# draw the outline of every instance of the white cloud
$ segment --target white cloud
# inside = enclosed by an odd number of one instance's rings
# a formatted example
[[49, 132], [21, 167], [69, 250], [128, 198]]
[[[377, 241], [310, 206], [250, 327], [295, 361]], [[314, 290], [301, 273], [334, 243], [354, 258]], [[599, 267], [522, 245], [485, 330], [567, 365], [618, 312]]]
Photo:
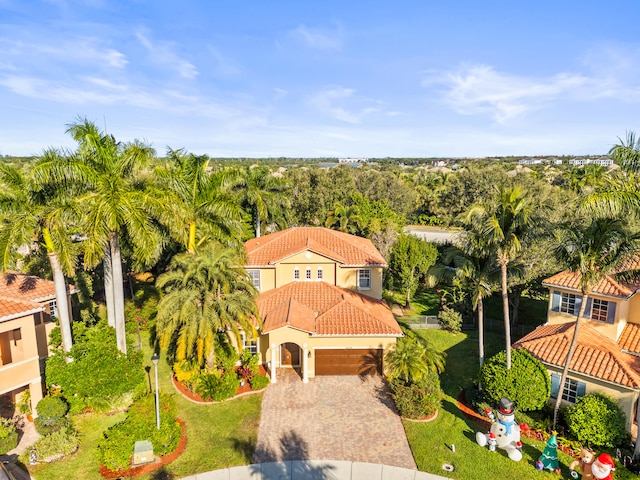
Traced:
[[178, 72], [181, 77], [189, 79], [195, 78], [199, 73], [196, 67], [191, 63], [179, 57], [173, 50], [173, 45], [166, 42], [161, 42], [157, 44], [152, 43], [148, 37], [141, 32], [137, 32], [136, 37], [143, 46], [149, 51], [151, 60], [158, 64], [172, 69]]
[[481, 65], [463, 66], [456, 71], [429, 78], [423, 82], [423, 87], [436, 83], [445, 85], [444, 101], [459, 113], [467, 115], [484, 114], [491, 116], [497, 122], [501, 123], [532, 110], [540, 108], [546, 103], [562, 95], [567, 95], [592, 83], [591, 79], [579, 74], [559, 74], [548, 78], [536, 79], [498, 72], [489, 66]]
[[380, 108], [367, 106], [355, 106], [350, 109], [343, 105], [347, 103], [356, 104], [370, 103], [370, 101], [355, 96], [355, 90], [342, 87], [335, 87], [318, 92], [310, 99], [310, 103], [322, 112], [329, 115], [338, 120], [349, 123], [354, 124], [360, 123], [365, 116], [378, 111]]
[[329, 50], [340, 49], [343, 42], [342, 38], [343, 34], [341, 29], [329, 30], [313, 29], [309, 28], [304, 25], [300, 25], [290, 33], [296, 38], [300, 39], [306, 45], [311, 48], [323, 50]]

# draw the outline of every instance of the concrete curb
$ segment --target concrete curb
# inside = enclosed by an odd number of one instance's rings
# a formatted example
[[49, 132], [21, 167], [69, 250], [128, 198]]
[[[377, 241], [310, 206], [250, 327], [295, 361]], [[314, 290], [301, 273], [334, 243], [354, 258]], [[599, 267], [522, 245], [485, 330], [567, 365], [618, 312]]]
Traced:
[[452, 480], [445, 477], [399, 467], [377, 464], [359, 462], [320, 460], [310, 460], [308, 461], [289, 461], [266, 463], [235, 467], [193, 475], [181, 480]]

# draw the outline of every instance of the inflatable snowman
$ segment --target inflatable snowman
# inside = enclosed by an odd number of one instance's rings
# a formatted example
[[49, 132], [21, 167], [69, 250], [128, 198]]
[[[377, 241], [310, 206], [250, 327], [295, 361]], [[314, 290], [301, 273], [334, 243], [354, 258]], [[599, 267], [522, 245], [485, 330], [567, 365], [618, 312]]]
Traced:
[[515, 423], [513, 405], [511, 401], [506, 398], [502, 398], [499, 403], [496, 421], [496, 416], [489, 408], [485, 411], [492, 422], [489, 433], [476, 432], [476, 440], [479, 445], [484, 447], [489, 443], [489, 439], [493, 440], [494, 435], [497, 448], [506, 450], [508, 457], [514, 461], [520, 461], [522, 457], [520, 437], [520, 433], [521, 427]]

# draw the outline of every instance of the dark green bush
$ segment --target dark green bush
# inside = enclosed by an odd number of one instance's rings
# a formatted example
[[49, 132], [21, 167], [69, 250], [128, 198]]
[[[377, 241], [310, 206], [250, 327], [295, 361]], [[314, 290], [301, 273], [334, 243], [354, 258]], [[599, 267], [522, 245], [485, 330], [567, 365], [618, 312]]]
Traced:
[[64, 428], [62, 428], [57, 431], [43, 436], [30, 448], [35, 452], [37, 462], [48, 462], [59, 459], [76, 451], [79, 445], [79, 438], [77, 433], [69, 424]]
[[48, 396], [39, 401], [36, 408], [39, 416], [52, 419], [58, 419], [64, 417], [67, 413], [69, 409], [69, 406], [66, 401], [59, 396]]
[[204, 399], [208, 401], [221, 401], [234, 396], [239, 386], [240, 382], [234, 370], [229, 370], [221, 375], [218, 372], [203, 374], [199, 377], [196, 388], [196, 392]]
[[176, 419], [176, 407], [173, 398], [167, 395], [160, 395], [160, 421], [161, 427], [158, 431], [156, 424], [155, 396], [150, 394], [133, 403], [129, 409], [125, 420], [108, 429], [104, 434], [97, 447], [98, 458], [101, 464], [113, 471], [129, 468], [134, 447], [136, 441], [143, 440], [148, 440], [152, 443], [155, 455], [165, 455], [170, 453], [177, 447], [181, 434], [181, 428]]
[[59, 386], [64, 397], [69, 403], [71, 413], [79, 413], [87, 407], [97, 410], [108, 410], [117, 404], [122, 402], [122, 398], [139, 388], [144, 388], [144, 371], [142, 367], [142, 352], [131, 348], [126, 356], [117, 349], [114, 329], [103, 322], [89, 328], [78, 322], [74, 324], [74, 345], [70, 353], [73, 362], [66, 363], [62, 352], [56, 352], [49, 357], [46, 364], [46, 379], [48, 387]]
[[242, 366], [248, 368], [251, 373], [251, 377], [259, 374], [259, 368], [260, 356], [257, 354], [251, 354], [248, 350], [244, 350], [242, 356]]
[[625, 416], [614, 399], [601, 393], [596, 392], [587, 395], [579, 399], [576, 404], [568, 407], [565, 412], [565, 420], [571, 433], [578, 440], [590, 446], [601, 447], [617, 447], [627, 437]]
[[432, 415], [440, 407], [442, 394], [438, 374], [431, 372], [428, 377], [419, 382], [413, 383], [406, 383], [399, 379], [391, 382], [392, 397], [401, 416], [408, 418], [415, 419], [423, 418]]
[[438, 323], [443, 329], [452, 333], [460, 333], [462, 325], [462, 315], [458, 312], [446, 306], [444, 306], [442, 310], [438, 313]]
[[47, 435], [62, 429], [71, 425], [70, 420], [66, 417], [37, 417], [34, 421], [35, 426], [37, 431], [40, 435]]
[[266, 387], [270, 382], [270, 381], [269, 377], [260, 375], [254, 375], [249, 381], [252, 389], [254, 390], [258, 390]]
[[512, 366], [510, 370], [506, 370], [506, 352], [502, 351], [487, 360], [481, 369], [479, 377], [486, 399], [492, 404], [497, 405], [500, 399], [504, 397], [509, 398], [520, 411], [538, 410], [543, 407], [550, 397], [551, 389], [550, 376], [541, 362], [534, 357], [526, 350], [522, 349], [512, 350]]
[[1, 418], [0, 421], [0, 456], [15, 448], [18, 444], [18, 433], [13, 422], [9, 419]]

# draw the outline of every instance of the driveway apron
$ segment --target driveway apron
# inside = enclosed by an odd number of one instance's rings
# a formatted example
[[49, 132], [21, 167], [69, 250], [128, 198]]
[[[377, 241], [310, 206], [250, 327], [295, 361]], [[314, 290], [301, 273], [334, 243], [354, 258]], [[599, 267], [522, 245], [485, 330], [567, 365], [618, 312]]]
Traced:
[[255, 463], [290, 460], [339, 460], [375, 463], [417, 469], [401, 421], [381, 377], [375, 376], [362, 378], [355, 376], [320, 376], [309, 380], [307, 384], [302, 383], [298, 376], [291, 373], [287, 375], [279, 375], [277, 384], [270, 384], [264, 395], [256, 451], [254, 459]]

